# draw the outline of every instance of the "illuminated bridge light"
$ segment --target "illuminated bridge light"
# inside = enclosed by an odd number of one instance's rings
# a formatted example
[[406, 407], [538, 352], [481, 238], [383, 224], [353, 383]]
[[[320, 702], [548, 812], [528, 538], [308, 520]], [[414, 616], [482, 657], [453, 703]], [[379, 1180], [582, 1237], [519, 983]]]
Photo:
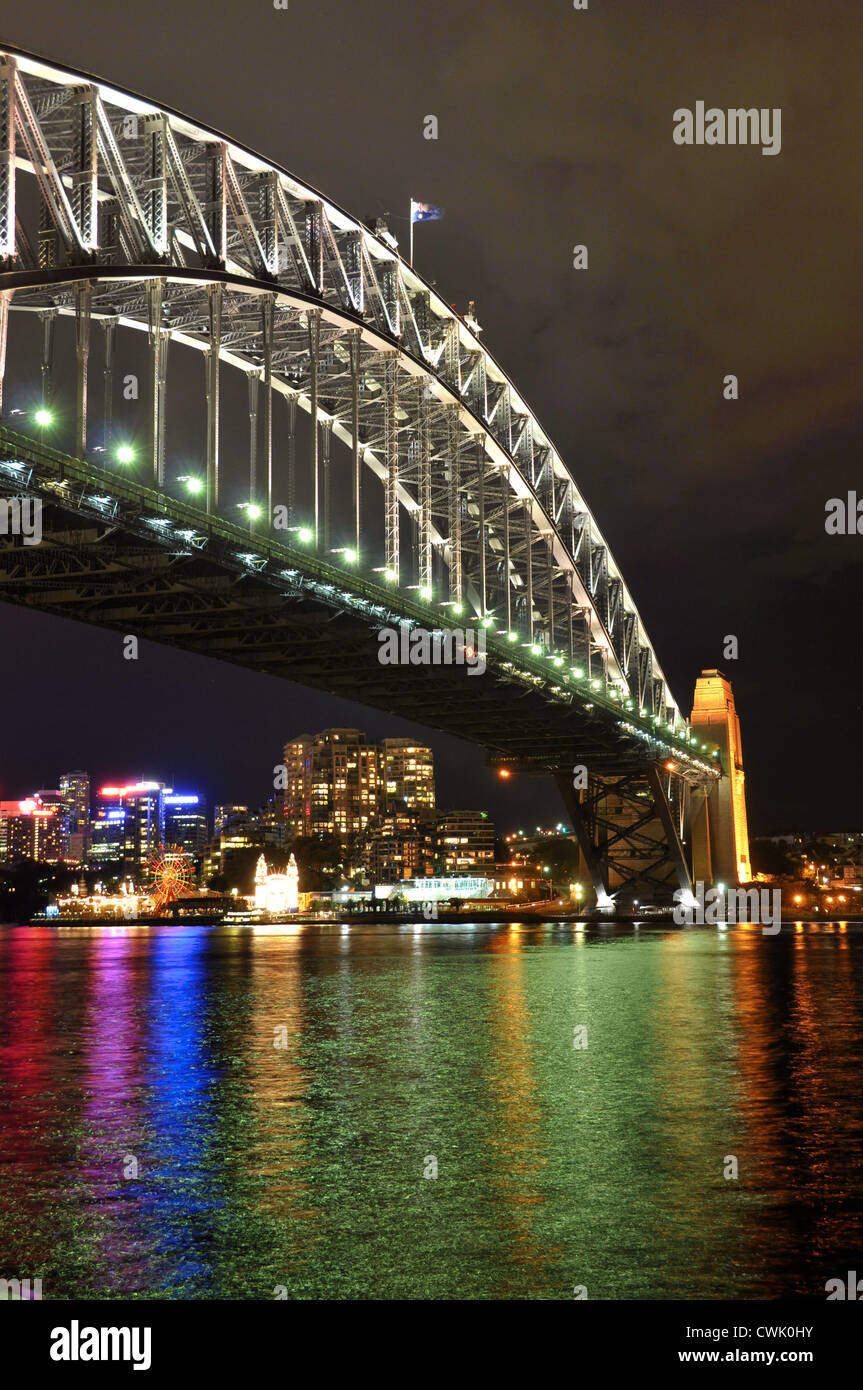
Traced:
[[[98, 196], [142, 234], [128, 249], [121, 279], [106, 240], [97, 238], [64, 274], [63, 309], [74, 313], [79, 334], [89, 313], [76, 289], [90, 282], [103, 307], [109, 298], [111, 313], [123, 335], [129, 329], [149, 332], [149, 369], [159, 374], [162, 337], [212, 355], [213, 342], [206, 333], [185, 330], [189, 324], [207, 322], [215, 286], [224, 302], [223, 364], [250, 373], [255, 386], [265, 379], [268, 366], [275, 366], [292, 405], [311, 402], [310, 390], [315, 380], [322, 387], [312, 407], [327, 439], [325, 448], [303, 449], [302, 506], [284, 508], [290, 532], [288, 549], [259, 535], [270, 526], [269, 494], [263, 484], [258, 435], [254, 435], [249, 453], [241, 449], [238, 464], [249, 465], [248, 480], [230, 477], [219, 507], [215, 503], [211, 427], [219, 428], [218, 403], [211, 400], [207, 419], [209, 472], [202, 454], [185, 454], [183, 466], [199, 468], [199, 475], [178, 478], [172, 466], [170, 491], [194, 504], [187, 510], [181, 502], [157, 497], [165, 488], [166, 417], [158, 393], [153, 393], [146, 440], [132, 423], [118, 424], [101, 442], [108, 451], [101, 465], [135, 465], [127, 470], [115, 466], [108, 478], [117, 489], [113, 503], [108, 498], [82, 502], [88, 486], [105, 486], [105, 474], [93, 464], [94, 444], [89, 440], [89, 457], [64, 461], [55, 450], [40, 446], [33, 419], [53, 444], [54, 434], [47, 426], [66, 422], [66, 408], [36, 387], [26, 414], [31, 437], [16, 436], [7, 423], [3, 429], [3, 454], [14, 450], [30, 463], [0, 462], [4, 490], [30, 490], [35, 477], [40, 493], [56, 502], [56, 490], [72, 481], [73, 495], [62, 498], [64, 513], [87, 528], [117, 526], [134, 540], [135, 566], [141, 549], [150, 552], [158, 569], [171, 548], [185, 559], [193, 544], [206, 547], [207, 558], [234, 582], [246, 566], [261, 567], [267, 576], [280, 572], [276, 591], [292, 600], [284, 621], [301, 627], [309, 615], [303, 607], [328, 610], [348, 617], [353, 630], [374, 626], [376, 612], [388, 623], [408, 623], [405, 614], [412, 607], [418, 621], [449, 629], [469, 623], [498, 638], [489, 644], [493, 679], [501, 687], [486, 700], [490, 681], [485, 682], [481, 714], [476, 716], [477, 743], [487, 736], [517, 748], [520, 732], [508, 701], [513, 685], [533, 683], [536, 694], [518, 690], [516, 695], [529, 697], [530, 715], [545, 747], [532, 749], [531, 757], [557, 756], [572, 732], [561, 715], [561, 700], [577, 715], [586, 707], [593, 711], [591, 720], [580, 720], [612, 765], [634, 759], [639, 768], [664, 768], [662, 758], [670, 759], [669, 770], [696, 781], [715, 783], [733, 760], [702, 740], [708, 731], [695, 721], [693, 730], [675, 705], [646, 632], [596, 522], [579, 495], [576, 480], [503, 369], [485, 349], [473, 317], [454, 314], [442, 299], [435, 297], [436, 343], [446, 343], [448, 330], [455, 330], [455, 355], [476, 364], [475, 383], [483, 383], [489, 398], [500, 402], [485, 420], [470, 419], [470, 400], [451, 379], [450, 349], [420, 347], [420, 362], [412, 349], [394, 344], [380, 312], [381, 303], [408, 303], [432, 289], [392, 248], [381, 257], [381, 239], [347, 212], [337, 209], [300, 180], [216, 134], [105, 83], [101, 95], [110, 90], [111, 119], [118, 123], [124, 110], [144, 110], [166, 137], [170, 168], [185, 171], [187, 198], [169, 197], [159, 217], [157, 263], [145, 253], [153, 250], [133, 192], [141, 175], [141, 147], [134, 141], [119, 141], [110, 161], [100, 159]], [[330, 248], [348, 242], [362, 267], [367, 294], [345, 297], [339, 257], [321, 256], [314, 271], [321, 282], [316, 287], [327, 314], [325, 334], [296, 331], [303, 311], [306, 272], [290, 255], [259, 303], [267, 312], [270, 328], [263, 331], [258, 313], [247, 312], [250, 291], [257, 295], [263, 289], [255, 247], [273, 236], [271, 199], [282, 209], [310, 204], [316, 213], [316, 239]], [[15, 91], [20, 94], [37, 148], [59, 160], [60, 179], [75, 179], [68, 151], [80, 134], [68, 95], [81, 79], [46, 59], [15, 58]], [[244, 235], [238, 235], [236, 209], [225, 209], [230, 220], [231, 274], [227, 278], [206, 257], [190, 277], [183, 250], [199, 236], [198, 210], [213, 202], [212, 171], [199, 152], [226, 148], [243, 188], [261, 177], [267, 182], [269, 211], [254, 197], [242, 214]], [[399, 431], [405, 439], [423, 439], [424, 400], [431, 396], [452, 420], [453, 437], [449, 442], [457, 459], [470, 440], [480, 449], [479, 467], [457, 478], [452, 500], [460, 503], [455, 536], [442, 534], [428, 486], [433, 477], [435, 450], [419, 448], [414, 466], [399, 471]], [[535, 620], [544, 607], [531, 586], [547, 568], [554, 580], [553, 601], [561, 580], [566, 590], [578, 597], [578, 647], [567, 649], [560, 625]], [[503, 552], [499, 526], [489, 524], [480, 490], [489, 467], [500, 480], [502, 516], [509, 518], [513, 507], [524, 507], [525, 537]], [[365, 508], [360, 507], [360, 488], [317, 487], [341, 474], [335, 461], [330, 476], [329, 444], [338, 445], [350, 447], [353, 465], [361, 472], [369, 464], [384, 482], [380, 502], [377, 488], [365, 494]], [[37, 266], [23, 264], [16, 273], [13, 308], [43, 311], [50, 293]], [[364, 405], [384, 406], [383, 421], [389, 421], [389, 436], [371, 447], [346, 425], [358, 403], [362, 391]], [[167, 315], [158, 333], [153, 333], [151, 293], [162, 282], [183, 281], [183, 316]], [[414, 556], [423, 566], [416, 575], [401, 569], [399, 517], [410, 516], [417, 525]], [[249, 667], [265, 666], [271, 636], [251, 621], [241, 657]], [[24, 194], [17, 200], [22, 237], [37, 245], [40, 197]], [[536, 459], [534, 444], [542, 450], [553, 485], [550, 510], [535, 489], [526, 456]], [[645, 697], [652, 700], [647, 712], [635, 698], [639, 688], [627, 676], [616, 639], [622, 630], [633, 637], [627, 644], [628, 670], [649, 673]], [[366, 677], [380, 683], [380, 670], [349, 672], [335, 659], [336, 685], [361, 695]], [[30, 189], [44, 173], [19, 156], [6, 171], [9, 179]], [[470, 581], [493, 566], [496, 575], [505, 560], [503, 604], [497, 586], [489, 595], [483, 583], [478, 600]], [[360, 513], [382, 505], [373, 534], [380, 553], [374, 553], [371, 539], [360, 542]], [[586, 524], [578, 528], [578, 562], [573, 553], [575, 527], [568, 528], [569, 539], [554, 527], [559, 507], [561, 516], [582, 515]], [[38, 382], [38, 345], [32, 363], [15, 362], [18, 378]], [[205, 496], [214, 513], [200, 533], [179, 528], [190, 525], [189, 511], [201, 524]], [[236, 552], [236, 546], [260, 538], [267, 556]], [[86, 444], [86, 419], [79, 399], [76, 438]], [[246, 427], [245, 410], [237, 407], [233, 393], [225, 388], [223, 406], [228, 402]], [[199, 632], [219, 618], [203, 603]], [[142, 545], [142, 515], [153, 504], [161, 510], [143, 519], [152, 532]], [[400, 604], [401, 589], [409, 578], [416, 581], [405, 594], [422, 602]], [[392, 700], [410, 714], [410, 695], [399, 691]], [[346, 540], [350, 534], [354, 548], [331, 549], [330, 537]], [[503, 671], [504, 642], [512, 648], [511, 674]], [[308, 472], [316, 468], [314, 506], [309, 503]], [[320, 656], [328, 658], [326, 625], [321, 623]], [[223, 420], [224, 440], [232, 438], [237, 419]], [[593, 653], [599, 653], [602, 678], [592, 678]], [[615, 612], [614, 643], [608, 637], [606, 617]], [[86, 606], [97, 623], [99, 596]], [[574, 650], [585, 650], [585, 668], [574, 660]], [[247, 498], [242, 519], [236, 519], [237, 501]], [[519, 660], [531, 656], [532, 669], [518, 669]], [[279, 568], [295, 556], [298, 566], [279, 572]], [[360, 648], [375, 658], [374, 644], [370, 641]], [[583, 703], [595, 693], [601, 694], [599, 705]], [[319, 653], [314, 649], [308, 667], [311, 675]], [[503, 620], [517, 623], [517, 630], [502, 629]], [[530, 452], [514, 442], [531, 439]], [[333, 508], [351, 512], [351, 524]], [[360, 566], [373, 582], [359, 581]], [[63, 372], [57, 380], [74, 380], [73, 374]], [[574, 679], [579, 685], [578, 693], [567, 690]], [[587, 589], [582, 582], [584, 572], [592, 577]], [[310, 517], [308, 525], [300, 521], [304, 509]], [[542, 724], [542, 705], [551, 717]], [[483, 428], [479, 438], [472, 433], [478, 423]], [[106, 594], [103, 608], [109, 610], [111, 596]], [[137, 578], [133, 564], [125, 572]], [[441, 569], [431, 569], [433, 555]], [[108, 507], [94, 519], [92, 511]], [[630, 722], [634, 710], [639, 727]], [[169, 381], [166, 396], [174, 398]], [[45, 601], [34, 596], [33, 607]], [[326, 553], [328, 564], [317, 565]], [[333, 583], [321, 583], [328, 573]]]

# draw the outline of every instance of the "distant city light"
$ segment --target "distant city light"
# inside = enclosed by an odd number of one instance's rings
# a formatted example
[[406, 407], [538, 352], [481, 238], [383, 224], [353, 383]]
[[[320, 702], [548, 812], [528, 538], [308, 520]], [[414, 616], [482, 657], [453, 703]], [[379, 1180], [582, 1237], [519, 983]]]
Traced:
[[160, 783], [149, 781], [122, 786], [107, 786], [100, 791], [99, 795], [103, 797], [121, 797], [138, 794], [149, 791], [156, 791], [160, 789]]

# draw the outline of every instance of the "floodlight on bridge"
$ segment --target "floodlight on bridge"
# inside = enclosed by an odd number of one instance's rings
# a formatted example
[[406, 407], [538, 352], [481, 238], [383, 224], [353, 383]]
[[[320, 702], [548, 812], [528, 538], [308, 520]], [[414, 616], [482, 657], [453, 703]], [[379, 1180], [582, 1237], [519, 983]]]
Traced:
[[[141, 97], [31, 54], [3, 48], [0, 58], [0, 407], [4, 367], [14, 360], [18, 376], [37, 380], [9, 323], [38, 314], [42, 326], [39, 431], [53, 423], [55, 326], [70, 320], [72, 398], [56, 422], [75, 425], [63, 456], [0, 426], [0, 491], [25, 486], [46, 502], [47, 542], [26, 555], [0, 546], [6, 598], [127, 631], [133, 595], [137, 619], [154, 638], [177, 645], [395, 709], [557, 775], [570, 759], [589, 762], [596, 800], [576, 806], [592, 882], [609, 888], [689, 882], [679, 851], [690, 786], [719, 780], [723, 767], [691, 737], [619, 567], [568, 466], [506, 372], [484, 346], [474, 314], [462, 318], [386, 240], [302, 180], [222, 134], [149, 102], [141, 121]], [[460, 668], [393, 667], [384, 681], [367, 628], [378, 620], [421, 622], [433, 597], [447, 615], [475, 614], [487, 633], [490, 679], [464, 701]], [[201, 479], [183, 478], [190, 503], [168, 495], [165, 463], [175, 410], [189, 420], [188, 388], [175, 392], [175, 361], [202, 361]], [[115, 434], [112, 413], [120, 340], [145, 337], [147, 384], [135, 446]], [[100, 446], [117, 465], [139, 464], [148, 477], [110, 478], [96, 466], [92, 438], [94, 361], [104, 380]], [[249, 446], [239, 454], [224, 424], [235, 395], [224, 386], [228, 367], [247, 379]], [[246, 495], [245, 519], [261, 554], [247, 556], [231, 499]], [[295, 549], [289, 553], [258, 517], [274, 518], [279, 500]], [[110, 530], [93, 532], [106, 518], [96, 501], [114, 485]], [[647, 846], [643, 826], [646, 803], [654, 804], [657, 834]], [[348, 540], [338, 566], [331, 563], [333, 534]], [[366, 541], [361, 526], [375, 507], [378, 523]]]

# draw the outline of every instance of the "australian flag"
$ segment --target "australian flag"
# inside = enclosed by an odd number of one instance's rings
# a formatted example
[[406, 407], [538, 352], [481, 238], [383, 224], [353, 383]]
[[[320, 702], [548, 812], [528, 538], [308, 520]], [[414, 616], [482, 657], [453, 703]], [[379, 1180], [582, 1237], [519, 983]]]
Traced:
[[442, 218], [444, 213], [442, 208], [426, 203], [411, 200], [411, 223], [429, 220], [438, 220]]

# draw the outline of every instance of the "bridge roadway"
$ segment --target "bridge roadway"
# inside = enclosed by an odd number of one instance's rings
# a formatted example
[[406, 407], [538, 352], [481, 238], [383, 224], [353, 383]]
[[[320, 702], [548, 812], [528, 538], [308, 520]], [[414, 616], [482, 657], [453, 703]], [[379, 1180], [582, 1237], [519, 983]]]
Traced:
[[[701, 743], [695, 748], [685, 730], [673, 732], [565, 671], [494, 630], [486, 632], [486, 673], [470, 675], [466, 665], [381, 665], [378, 631], [404, 623], [431, 631], [455, 626], [453, 619], [397, 590], [322, 561], [302, 546], [269, 539], [86, 462], [73, 458], [1, 425], [0, 430], [0, 495], [41, 501], [43, 538], [38, 546], [7, 535], [0, 546], [0, 599], [247, 667], [360, 702], [483, 746], [493, 762], [550, 774], [580, 763], [596, 774], [617, 774], [673, 762], [675, 774], [694, 784], [711, 783], [718, 775], [717, 760]], [[460, 620], [469, 628], [478, 621], [467, 616]]]

